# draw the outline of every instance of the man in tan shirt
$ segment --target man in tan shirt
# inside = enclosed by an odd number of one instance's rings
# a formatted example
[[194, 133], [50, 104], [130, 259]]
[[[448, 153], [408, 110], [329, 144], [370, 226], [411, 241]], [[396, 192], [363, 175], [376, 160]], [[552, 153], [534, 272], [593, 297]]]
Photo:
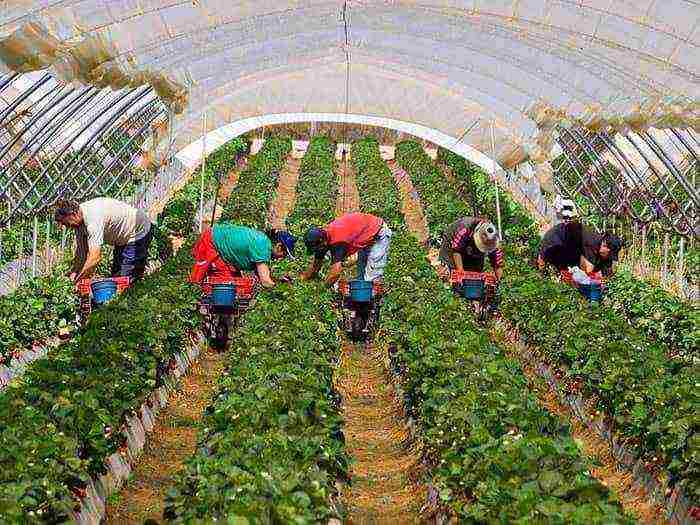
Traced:
[[71, 271], [71, 279], [75, 282], [92, 276], [101, 259], [101, 248], [103, 244], [114, 245], [114, 255], [111, 276], [127, 276], [134, 280], [141, 279], [147, 263], [148, 251], [153, 235], [153, 230], [150, 220], [145, 212], [121, 201], [109, 198], [96, 198], [80, 204], [69, 200], [59, 200], [55, 209], [55, 219], [57, 223], [75, 230], [76, 236], [76, 250]]

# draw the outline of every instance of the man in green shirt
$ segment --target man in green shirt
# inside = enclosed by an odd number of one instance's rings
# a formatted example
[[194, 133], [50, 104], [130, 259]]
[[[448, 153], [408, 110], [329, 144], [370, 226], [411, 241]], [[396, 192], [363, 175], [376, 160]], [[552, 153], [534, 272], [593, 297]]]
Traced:
[[293, 258], [295, 238], [286, 231], [274, 230], [263, 232], [247, 227], [229, 223], [221, 223], [204, 231], [193, 248], [195, 263], [190, 278], [190, 282], [201, 283], [206, 276], [221, 278], [230, 278], [238, 275], [242, 272], [256, 272], [263, 286], [269, 289], [275, 285], [270, 273], [269, 264], [273, 259]]

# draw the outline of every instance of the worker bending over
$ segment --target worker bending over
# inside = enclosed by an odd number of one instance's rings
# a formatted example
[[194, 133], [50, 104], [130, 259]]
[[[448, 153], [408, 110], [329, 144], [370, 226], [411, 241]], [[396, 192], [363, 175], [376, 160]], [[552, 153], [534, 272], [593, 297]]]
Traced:
[[195, 261], [190, 278], [192, 283], [200, 283], [208, 276], [223, 280], [241, 276], [243, 272], [255, 271], [263, 287], [270, 288], [275, 286], [269, 266], [272, 259], [292, 258], [296, 239], [286, 231], [271, 230], [266, 233], [247, 227], [230, 223], [220, 223], [204, 230], [195, 244], [192, 251]]
[[503, 274], [504, 257], [499, 245], [498, 233], [495, 226], [485, 218], [475, 217], [463, 217], [448, 226], [443, 235], [440, 251], [440, 260], [452, 270], [483, 272], [485, 261], [487, 254], [497, 281], [501, 279]]
[[127, 276], [134, 280], [138, 280], [143, 276], [148, 260], [149, 247], [153, 237], [153, 227], [146, 212], [121, 201], [110, 198], [96, 198], [80, 204], [71, 200], [60, 200], [56, 203], [54, 217], [57, 223], [75, 230], [76, 238], [76, 250], [71, 269], [70, 278], [75, 282], [92, 277], [101, 259], [101, 249], [104, 243], [113, 246], [114, 250], [111, 277]]
[[541, 243], [537, 261], [539, 269], [543, 270], [548, 263], [561, 271], [577, 266], [591, 277], [599, 273], [606, 276], [613, 274], [613, 262], [617, 260], [623, 244], [620, 238], [612, 234], [608, 233], [601, 235], [584, 226], [579, 221], [567, 221], [559, 224], [550, 229], [544, 236]]
[[326, 280], [326, 284], [333, 285], [341, 276], [343, 260], [357, 253], [358, 257], [358, 267], [357, 279], [369, 281], [379, 280], [383, 275], [387, 261], [392, 232], [382, 219], [371, 214], [359, 213], [350, 213], [340, 217], [322, 228], [313, 227], [306, 233], [305, 242], [308, 253], [315, 255], [308, 269], [301, 276], [302, 280], [308, 280], [314, 277], [320, 269], [326, 254], [330, 251], [331, 265]]

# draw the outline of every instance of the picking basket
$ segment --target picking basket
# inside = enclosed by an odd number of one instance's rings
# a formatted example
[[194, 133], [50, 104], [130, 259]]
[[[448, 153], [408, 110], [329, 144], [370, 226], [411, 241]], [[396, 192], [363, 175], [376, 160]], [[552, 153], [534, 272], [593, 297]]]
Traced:
[[349, 282], [349, 291], [351, 300], [357, 302], [370, 302], [372, 298], [374, 289], [374, 281], [357, 280], [353, 280]]
[[472, 300], [479, 300], [483, 298], [485, 291], [485, 283], [486, 277], [485, 273], [477, 272], [453, 270], [450, 277], [451, 284], [457, 293], [464, 298]]
[[118, 287], [116, 282], [111, 279], [92, 282], [90, 286], [93, 300], [96, 304], [105, 304], [117, 294]]
[[226, 283], [224, 284], [216, 284], [212, 285], [211, 300], [211, 304], [216, 307], [230, 307], [235, 304], [236, 296], [236, 286], [232, 283]]
[[601, 284], [593, 282], [595, 283], [581, 285], [580, 289], [584, 296], [592, 303], [597, 303], [601, 302], [602, 298], [602, 288]]

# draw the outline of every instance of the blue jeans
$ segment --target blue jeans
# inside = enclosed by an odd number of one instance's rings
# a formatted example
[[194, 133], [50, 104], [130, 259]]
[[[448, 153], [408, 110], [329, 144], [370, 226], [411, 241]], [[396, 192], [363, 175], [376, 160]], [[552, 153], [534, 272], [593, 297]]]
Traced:
[[387, 263], [390, 244], [393, 232], [384, 224], [374, 243], [370, 246], [360, 251], [358, 255], [357, 270], [358, 270], [357, 279], [369, 281], [373, 281], [382, 277]]
[[112, 267], [112, 277], [123, 276], [127, 276], [134, 280], [138, 280], [143, 276], [148, 260], [148, 255], [149, 247], [153, 238], [154, 228], [152, 224], [150, 229], [146, 236], [132, 243], [122, 246], [115, 246]]

